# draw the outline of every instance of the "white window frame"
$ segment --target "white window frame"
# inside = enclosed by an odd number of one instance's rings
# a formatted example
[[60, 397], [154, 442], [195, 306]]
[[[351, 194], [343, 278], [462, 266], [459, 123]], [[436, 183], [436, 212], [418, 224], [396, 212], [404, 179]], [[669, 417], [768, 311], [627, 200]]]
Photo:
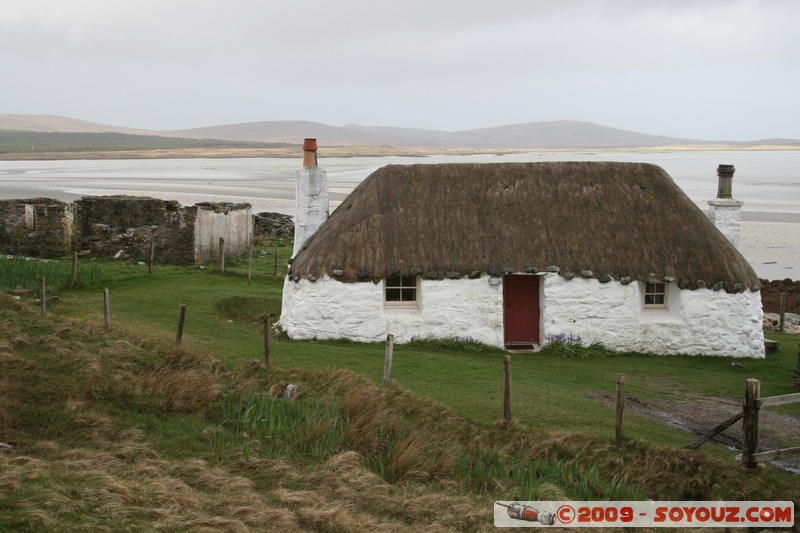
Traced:
[[[649, 282], [643, 282], [642, 291], [642, 307], [644, 311], [669, 311], [669, 284], [663, 281], [653, 281]], [[647, 302], [652, 297], [652, 302]]]
[[[384, 280], [384, 307], [389, 308], [404, 309], [415, 309], [419, 308], [420, 294], [420, 287], [419, 276], [403, 276], [399, 275]], [[390, 290], [399, 290], [401, 299], [405, 291], [410, 289], [413, 290], [414, 300], [389, 300], [387, 297]], [[393, 284], [399, 281], [398, 285]]]

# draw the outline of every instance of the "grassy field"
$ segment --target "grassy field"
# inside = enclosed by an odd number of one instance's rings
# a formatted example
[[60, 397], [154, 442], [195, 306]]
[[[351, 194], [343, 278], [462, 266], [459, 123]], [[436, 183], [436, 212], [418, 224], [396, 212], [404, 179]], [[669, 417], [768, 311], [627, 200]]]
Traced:
[[[30, 294], [17, 301], [0, 295], [0, 441], [14, 447], [0, 457], [0, 530], [298, 530], [477, 531], [491, 528], [492, 501], [512, 499], [787, 499], [800, 501], [797, 479], [772, 467], [747, 472], [735, 462], [735, 451], [711, 443], [694, 452], [680, 449], [694, 436], [634, 413], [626, 413], [626, 447], [619, 451], [614, 445], [614, 409], [602, 400], [613, 396], [617, 374], [626, 375], [626, 392], [640, 403], [690, 402], [702, 397], [740, 403], [746, 377], [761, 379], [763, 396], [792, 393], [791, 373], [796, 362], [797, 338], [777, 335], [782, 350], [758, 362], [704, 357], [662, 357], [555, 350], [512, 356], [514, 424], [502, 424], [502, 351], [467, 344], [417, 343], [395, 346], [392, 385], [381, 386], [384, 345], [346, 342], [303, 342], [272, 338], [272, 370], [264, 367], [263, 315], [277, 316], [280, 310], [281, 272], [273, 279], [273, 253], [279, 251], [281, 265], [292, 251], [289, 243], [275, 243], [256, 256], [249, 285], [247, 262], [228, 259], [224, 276], [215, 268], [156, 266], [151, 277], [145, 266], [82, 260], [78, 285], [70, 288], [68, 278], [48, 284], [57, 298], [43, 318]], [[21, 278], [38, 278], [47, 263], [28, 262], [22, 267], [0, 259], [0, 288], [13, 289]], [[273, 398], [289, 382], [300, 386], [299, 398], [292, 403]], [[183, 344], [173, 347], [181, 304], [187, 309]], [[112, 326], [103, 328], [103, 287], [109, 287]], [[797, 404], [778, 409], [779, 413], [799, 418]]]

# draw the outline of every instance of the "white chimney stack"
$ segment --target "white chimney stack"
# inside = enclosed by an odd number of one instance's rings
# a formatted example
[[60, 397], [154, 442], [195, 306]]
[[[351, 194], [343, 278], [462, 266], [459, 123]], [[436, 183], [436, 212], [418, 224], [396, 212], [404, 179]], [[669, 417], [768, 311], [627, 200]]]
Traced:
[[317, 139], [305, 139], [304, 144], [303, 168], [296, 171], [296, 196], [297, 212], [295, 222], [295, 230], [293, 256], [297, 255], [305, 243], [317, 230], [328, 217], [329, 213], [329, 204], [327, 178], [326, 171], [318, 167], [317, 156]]
[[734, 199], [732, 195], [732, 181], [735, 170], [733, 165], [720, 164], [717, 169], [718, 177], [718, 191], [717, 198], [708, 202], [709, 208], [708, 216], [715, 225], [728, 239], [735, 247], [739, 248], [741, 229], [741, 210], [743, 202]]

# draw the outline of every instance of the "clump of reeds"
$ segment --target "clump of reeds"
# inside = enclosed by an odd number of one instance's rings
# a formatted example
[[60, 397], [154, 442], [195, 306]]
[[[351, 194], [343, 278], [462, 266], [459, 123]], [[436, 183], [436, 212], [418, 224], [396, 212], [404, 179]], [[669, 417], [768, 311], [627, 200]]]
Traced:
[[[72, 267], [70, 262], [50, 260], [42, 260], [20, 257], [12, 257], [0, 256], [0, 290], [16, 289], [22, 291], [29, 291], [37, 296], [40, 285], [40, 276], [45, 278], [47, 287], [54, 289], [60, 289], [70, 286], [72, 279]], [[102, 277], [102, 270], [98, 265], [90, 263], [81, 263], [77, 271], [76, 284], [83, 285], [99, 281]]]

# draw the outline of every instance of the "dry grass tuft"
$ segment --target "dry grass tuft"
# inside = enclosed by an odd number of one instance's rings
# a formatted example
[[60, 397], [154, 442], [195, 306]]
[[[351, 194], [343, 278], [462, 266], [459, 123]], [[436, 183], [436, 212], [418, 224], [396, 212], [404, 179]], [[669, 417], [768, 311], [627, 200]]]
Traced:
[[222, 380], [224, 373], [219, 361], [209, 356], [187, 351], [177, 346], [166, 355], [161, 365], [152, 365], [145, 370], [134, 373], [129, 371], [116, 373], [104, 382], [99, 383], [96, 374], [88, 378], [84, 389], [88, 395], [96, 395], [99, 389], [100, 396], [123, 399], [148, 404], [160, 412], [198, 413], [209, 409], [211, 404], [221, 396]]
[[357, 451], [371, 460], [375, 460], [387, 454], [391, 438], [397, 431], [401, 419], [388, 409], [367, 388], [356, 388], [346, 393], [342, 398], [341, 405], [342, 414], [346, 423], [344, 434], [346, 442]]
[[447, 462], [438, 461], [433, 451], [439, 444], [432, 437], [425, 434], [416, 432], [399, 439], [390, 454], [387, 462], [386, 473], [387, 479], [391, 481], [407, 480], [426, 481], [441, 473], [434, 470]]

